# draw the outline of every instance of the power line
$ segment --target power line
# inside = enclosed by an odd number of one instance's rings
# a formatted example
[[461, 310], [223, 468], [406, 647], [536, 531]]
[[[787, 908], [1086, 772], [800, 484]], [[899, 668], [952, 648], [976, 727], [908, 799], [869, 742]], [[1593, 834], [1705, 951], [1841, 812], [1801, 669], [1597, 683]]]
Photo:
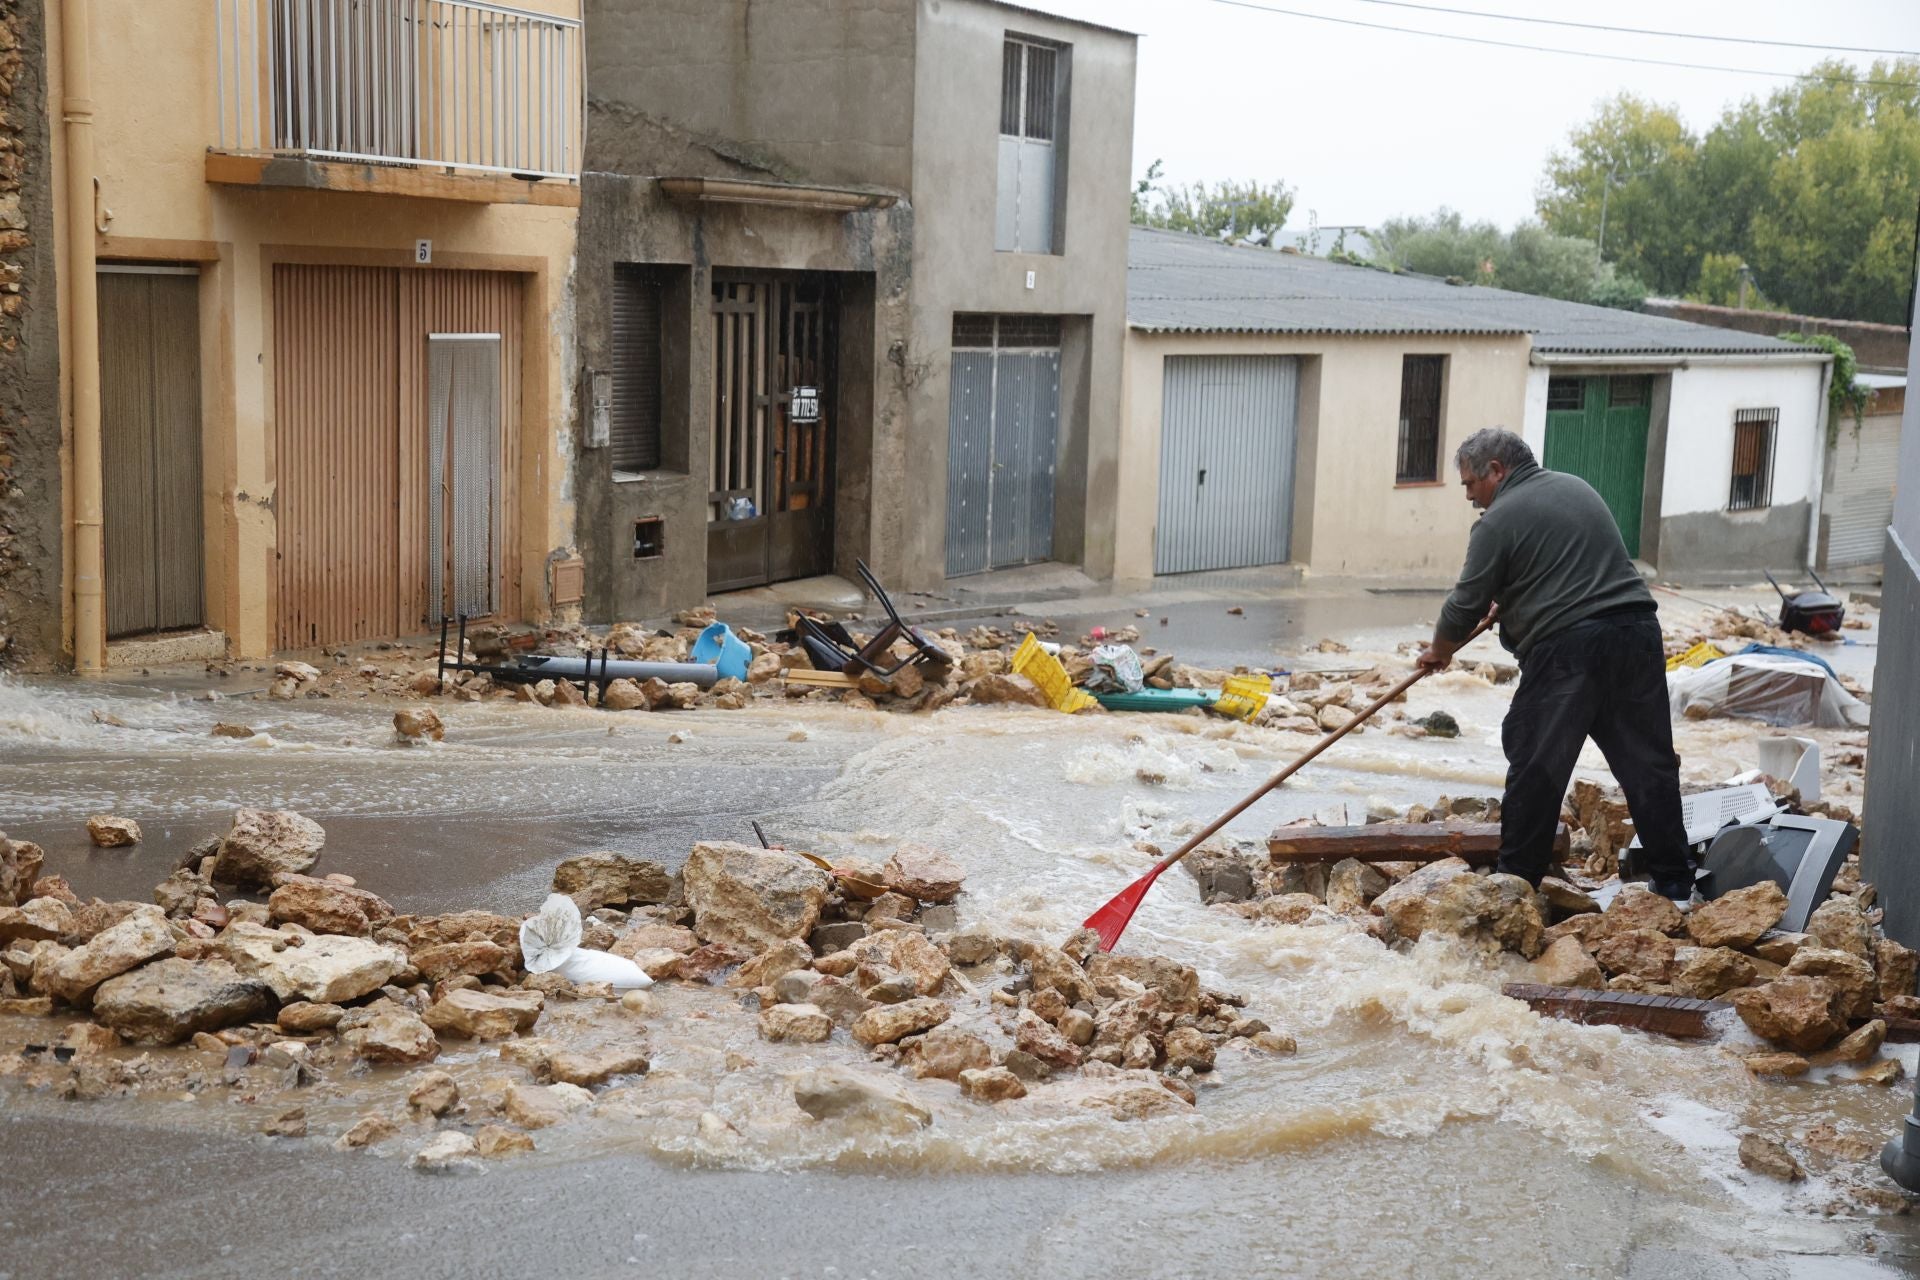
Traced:
[[1873, 87], [1912, 89], [1914, 85], [1905, 81], [1833, 76], [1816, 76], [1808, 73], [1762, 70], [1756, 68], [1694, 63], [1532, 44], [1406, 27], [1283, 8], [1244, 0], [1209, 0], [1216, 4], [1258, 12], [1362, 28], [1508, 49], [1566, 55], [1599, 60], [1782, 79], [1819, 79], [1834, 83]]
[[1920, 51], [1834, 45], [1688, 32], [1657, 30], [1483, 11], [1417, 3], [1407, 0], [1355, 0], [1355, 2], [1445, 14], [1603, 32], [1783, 48], [1794, 48], [1830, 52], [1884, 54], [1899, 57], [1920, 57]]

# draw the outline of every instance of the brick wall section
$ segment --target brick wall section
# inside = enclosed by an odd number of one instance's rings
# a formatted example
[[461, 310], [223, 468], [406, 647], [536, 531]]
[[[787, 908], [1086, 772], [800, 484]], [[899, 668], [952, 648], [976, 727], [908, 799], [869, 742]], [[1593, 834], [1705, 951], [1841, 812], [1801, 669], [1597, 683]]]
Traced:
[[43, 0], [0, 0], [0, 667], [45, 669], [61, 657], [62, 544], [58, 334], [55, 286], [55, 247]]
[[1788, 332], [1831, 335], [1853, 347], [1857, 364], [1863, 369], [1893, 372], [1906, 370], [1909, 334], [1902, 326], [1741, 309], [1670, 299], [1648, 299], [1642, 308], [1646, 313], [1688, 322], [1770, 336]]

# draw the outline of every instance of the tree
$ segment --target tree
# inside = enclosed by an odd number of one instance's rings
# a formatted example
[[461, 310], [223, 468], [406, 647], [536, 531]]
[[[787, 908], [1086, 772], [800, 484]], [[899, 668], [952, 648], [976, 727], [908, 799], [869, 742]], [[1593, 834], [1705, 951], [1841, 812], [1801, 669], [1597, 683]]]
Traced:
[[1698, 262], [1688, 236], [1694, 218], [1691, 172], [1699, 146], [1674, 109], [1623, 93], [1602, 106], [1593, 121], [1572, 133], [1569, 151], [1552, 153], [1538, 203], [1539, 216], [1551, 231], [1592, 241], [1619, 269], [1670, 292], [1686, 287]]
[[1202, 181], [1184, 185], [1156, 183], [1163, 170], [1157, 159], [1137, 182], [1132, 201], [1132, 220], [1137, 224], [1214, 237], [1230, 234], [1236, 238], [1253, 238], [1269, 243], [1284, 225], [1294, 202], [1295, 193], [1281, 181], [1272, 182], [1224, 180], [1210, 185]]
[[1920, 61], [1878, 62], [1864, 72], [1838, 60], [1822, 63], [1808, 76], [1767, 96], [1730, 105], [1702, 138], [1693, 138], [1674, 111], [1625, 94], [1606, 103], [1550, 157], [1538, 197], [1539, 213], [1549, 230], [1596, 239], [1606, 260], [1662, 292], [1718, 299], [1726, 294], [1729, 265], [1749, 264], [1757, 288], [1794, 311], [1904, 324], [1920, 185]]
[[1637, 308], [1647, 295], [1644, 285], [1601, 260], [1592, 240], [1556, 234], [1536, 223], [1523, 223], [1508, 234], [1491, 222], [1468, 223], [1455, 211], [1443, 208], [1429, 217], [1391, 219], [1374, 234], [1374, 241], [1391, 267], [1567, 300], [1628, 309]]

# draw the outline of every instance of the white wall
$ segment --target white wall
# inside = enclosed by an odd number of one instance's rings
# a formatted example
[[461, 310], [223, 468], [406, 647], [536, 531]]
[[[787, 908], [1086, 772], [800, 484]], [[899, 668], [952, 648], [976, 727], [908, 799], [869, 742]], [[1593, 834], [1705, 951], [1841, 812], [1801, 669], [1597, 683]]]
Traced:
[[1821, 388], [1823, 365], [1809, 360], [1752, 365], [1698, 364], [1672, 372], [1661, 518], [1726, 509], [1732, 468], [1735, 411], [1744, 409], [1777, 408], [1779, 412], [1773, 464], [1772, 505], [1781, 506], [1804, 501], [1817, 506], [1823, 472], [1824, 448]]

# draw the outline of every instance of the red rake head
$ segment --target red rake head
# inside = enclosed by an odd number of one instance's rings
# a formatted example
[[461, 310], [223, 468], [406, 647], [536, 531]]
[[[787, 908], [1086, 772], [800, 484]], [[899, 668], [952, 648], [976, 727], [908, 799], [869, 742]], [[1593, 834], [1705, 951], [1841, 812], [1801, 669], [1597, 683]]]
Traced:
[[1085, 920], [1082, 927], [1094, 930], [1100, 937], [1100, 947], [1103, 952], [1112, 951], [1146, 894], [1163, 868], [1158, 866], [1117, 895]]

